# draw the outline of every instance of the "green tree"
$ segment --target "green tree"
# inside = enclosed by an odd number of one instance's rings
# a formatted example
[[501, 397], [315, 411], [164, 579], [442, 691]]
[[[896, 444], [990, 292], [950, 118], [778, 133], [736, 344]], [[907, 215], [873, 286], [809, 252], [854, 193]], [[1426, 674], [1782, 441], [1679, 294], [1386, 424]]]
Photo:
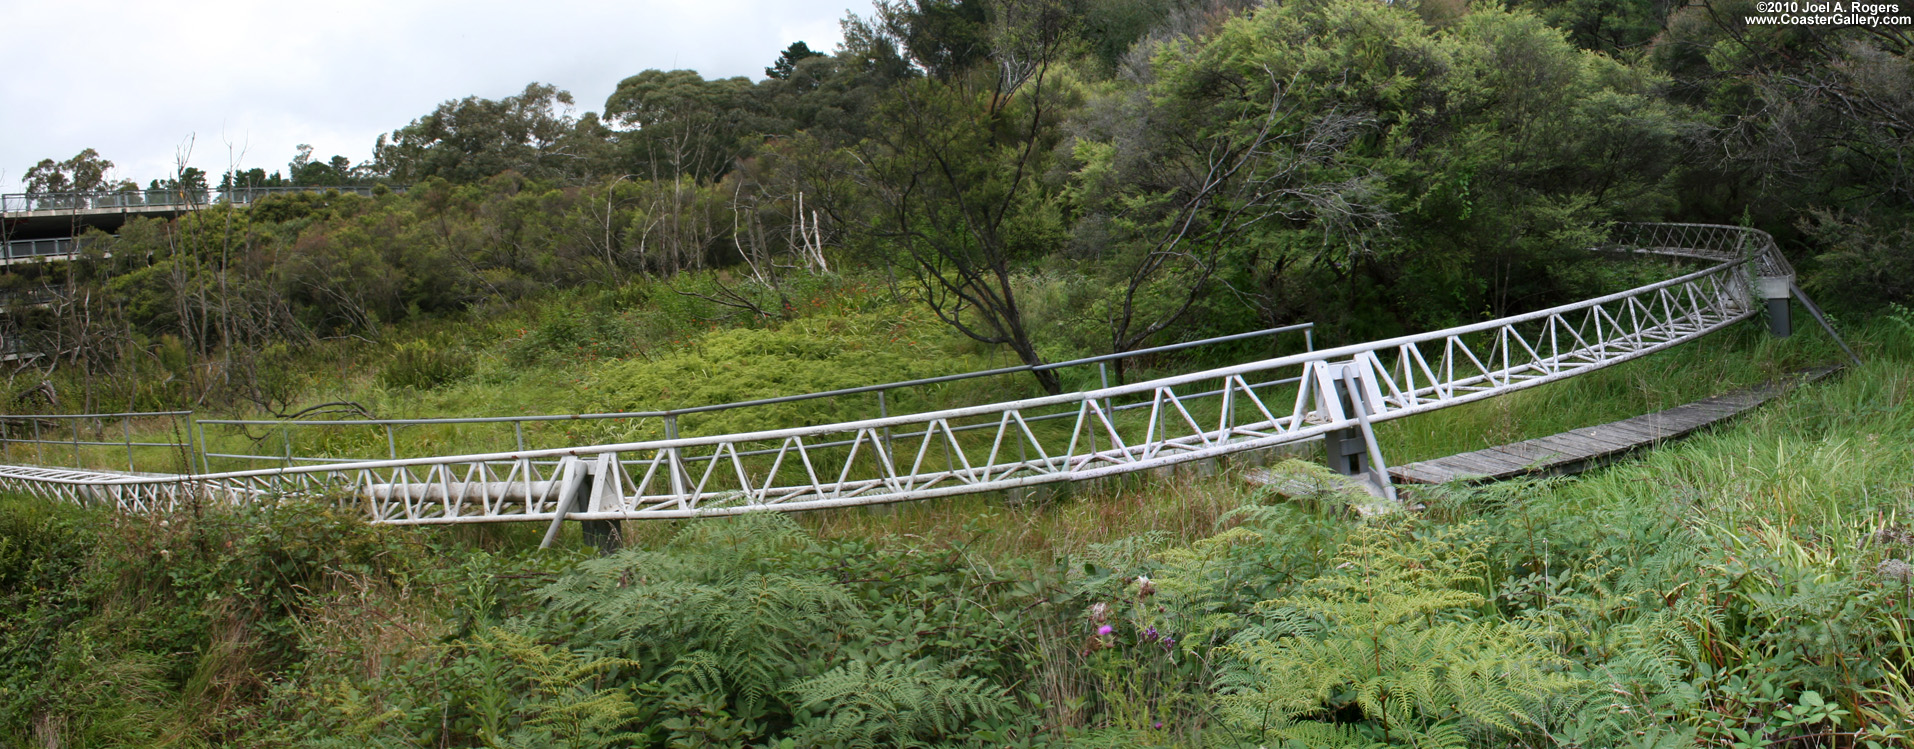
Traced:
[[[1031, 261], [1060, 249], [1065, 237], [1059, 201], [1039, 182], [1061, 137], [1057, 124], [1066, 109], [1068, 95], [1055, 68], [1068, 40], [1068, 16], [1060, 5], [1045, 0], [1005, 3], [1006, 19], [999, 29], [994, 69], [980, 67], [949, 80], [921, 79], [898, 86], [884, 111], [889, 125], [862, 145], [868, 188], [878, 207], [869, 230], [913, 279], [920, 298], [948, 325], [981, 343], [1006, 345], [1027, 365], [1044, 363], [1013, 287], [1013, 277]], [[1039, 383], [1051, 394], [1062, 390], [1054, 371], [1035, 372]]]
[[1190, 43], [1163, 44], [1137, 77], [1152, 82], [1142, 91], [1118, 89], [1089, 107], [1074, 121], [1076, 243], [1095, 263], [1103, 291], [1099, 303], [1113, 353], [1130, 351], [1182, 321], [1206, 297], [1235, 250], [1265, 231], [1314, 231], [1353, 243], [1387, 226], [1388, 212], [1377, 204], [1380, 180], [1372, 171], [1344, 164], [1346, 147], [1371, 129], [1367, 117], [1335, 107], [1317, 107], [1301, 74], [1233, 67], [1223, 63], [1231, 47]]
[[[1335, 184], [1337, 172], [1369, 181], [1375, 191], [1358, 202], [1390, 216], [1389, 232], [1346, 231], [1372, 222], [1267, 222], [1228, 251], [1229, 286], [1272, 323], [1331, 310], [1360, 336], [1440, 326], [1560, 300], [1581, 289], [1577, 269], [1601, 225], [1610, 220], [1652, 216], [1666, 209], [1687, 114], [1656, 95], [1660, 80], [1649, 71], [1580, 49], [1528, 12], [1478, 9], [1437, 28], [1408, 8], [1342, 0], [1306, 0], [1267, 7], [1230, 21], [1185, 53], [1189, 69], [1175, 75], [1183, 92], [1238, 91], [1233, 112], [1219, 107], [1205, 117], [1252, 128], [1279, 105], [1311, 120], [1342, 118], [1358, 128], [1334, 160], [1338, 166], [1297, 184]], [[1316, 217], [1348, 213], [1333, 200], [1308, 204]], [[1274, 145], [1285, 150], [1298, 132], [1287, 128]], [[1274, 162], [1310, 164], [1310, 158]]]
[[765, 73], [768, 78], [783, 80], [788, 80], [795, 70], [797, 64], [804, 60], [816, 57], [826, 57], [824, 53], [813, 51], [804, 41], [797, 41], [784, 50], [772, 66], [765, 68]]
[[912, 64], [934, 79], [947, 80], [990, 58], [992, 50], [992, 13], [1017, 6], [1017, 2], [1006, 2], [994, 7], [986, 0], [875, 0], [873, 17], [867, 19], [854, 16], [845, 20], [847, 45], [874, 46], [880, 39], [882, 45], [901, 51]]
[[148, 190], [163, 190], [190, 193], [195, 196], [203, 196], [208, 188], [205, 172], [195, 167], [181, 167], [173, 177], [162, 179], [150, 180]]
[[345, 156], [335, 155], [325, 162], [312, 159], [312, 146], [300, 143], [293, 161], [288, 164], [287, 174], [291, 185], [322, 186], [350, 186], [364, 181], [366, 172], [370, 170], [370, 165], [354, 166]]
[[1853, 301], [1914, 300], [1914, 285], [1906, 282], [1906, 269], [1914, 267], [1914, 255], [1904, 237], [1914, 233], [1914, 152], [1914, 36], [1895, 28], [1822, 28], [1747, 25], [1741, 19], [1756, 12], [1753, 2], [1720, 0], [1678, 12], [1654, 60], [1675, 78], [1674, 93], [1709, 110], [1706, 137], [1686, 196], [1690, 211], [1712, 215], [1744, 215], [1786, 241], [1800, 236], [1826, 252], [1828, 261], [1813, 269], [1808, 287], [1841, 291], [1839, 296]]
[[625, 128], [616, 135], [630, 171], [661, 181], [681, 175], [704, 182], [722, 176], [745, 151], [744, 139], [753, 131], [752, 83], [744, 77], [710, 80], [691, 70], [662, 71], [653, 69], [624, 79], [605, 103], [606, 119]]
[[28, 194], [44, 194], [66, 192], [88, 192], [109, 188], [108, 175], [114, 167], [113, 163], [100, 157], [96, 149], [88, 148], [71, 158], [57, 162], [52, 159], [44, 159], [27, 170], [23, 178]]
[[606, 165], [608, 134], [593, 113], [575, 117], [570, 112], [574, 100], [569, 93], [547, 84], [531, 83], [519, 94], [494, 101], [475, 97], [443, 102], [431, 113], [390, 134], [380, 136], [374, 147], [373, 172], [402, 183], [412, 183], [436, 176], [456, 182], [473, 182], [510, 170], [535, 178], [577, 178], [602, 173]]
[[220, 188], [222, 192], [253, 187], [273, 187], [284, 186], [287, 182], [280, 172], [267, 173], [263, 168], [255, 168], [243, 171], [230, 170], [221, 177]]

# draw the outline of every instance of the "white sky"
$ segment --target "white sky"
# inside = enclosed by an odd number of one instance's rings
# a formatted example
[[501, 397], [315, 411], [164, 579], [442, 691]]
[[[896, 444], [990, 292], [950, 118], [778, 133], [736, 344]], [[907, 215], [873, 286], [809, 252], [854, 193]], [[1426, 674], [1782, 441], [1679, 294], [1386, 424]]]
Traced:
[[0, 0], [0, 178], [0, 192], [19, 192], [24, 172], [44, 157], [64, 160], [91, 146], [118, 166], [112, 176], [145, 182], [174, 173], [176, 154], [192, 140], [190, 163], [216, 178], [230, 166], [283, 171], [300, 143], [312, 144], [318, 160], [341, 154], [357, 163], [368, 159], [376, 136], [403, 126], [443, 101], [473, 95], [494, 99], [516, 94], [530, 81], [551, 83], [574, 94], [578, 112], [599, 111], [619, 80], [649, 68], [697, 70], [707, 77], [748, 76], [756, 80], [784, 47], [798, 40], [827, 53], [840, 41], [839, 21], [847, 12], [868, 13], [868, 0], [552, 0], [537, 2], [486, 0], [138, 0]]

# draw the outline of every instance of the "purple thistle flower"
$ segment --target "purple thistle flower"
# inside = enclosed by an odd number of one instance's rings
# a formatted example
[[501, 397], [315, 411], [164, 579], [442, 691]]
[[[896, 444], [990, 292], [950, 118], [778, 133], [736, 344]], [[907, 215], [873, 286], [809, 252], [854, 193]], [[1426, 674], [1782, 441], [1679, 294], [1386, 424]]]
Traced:
[[1166, 651], [1173, 649], [1176, 641], [1174, 638], [1168, 637], [1163, 637], [1162, 643]]
[[1165, 726], [1161, 721], [1158, 721], [1153, 724], [1154, 729], [1161, 729]]
[[1159, 634], [1153, 626], [1147, 629], [1143, 634], [1143, 638], [1147, 641], [1153, 641], [1157, 639]]
[[1100, 636], [1105, 636], [1110, 635], [1113, 631], [1113, 627], [1108, 624], [1098, 627], [1097, 634]]

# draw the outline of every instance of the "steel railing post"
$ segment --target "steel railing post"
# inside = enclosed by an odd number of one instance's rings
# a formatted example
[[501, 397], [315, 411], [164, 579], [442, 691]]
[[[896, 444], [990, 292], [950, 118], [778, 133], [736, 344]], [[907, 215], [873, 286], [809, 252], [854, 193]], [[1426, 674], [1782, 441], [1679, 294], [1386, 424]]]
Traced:
[[83, 467], [81, 462], [80, 455], [79, 437], [80, 433], [80, 419], [76, 418], [71, 420], [72, 430], [73, 467], [78, 468]]
[[131, 432], [131, 417], [122, 417], [123, 429], [123, 433], [125, 438], [128, 463], [128, 473], [135, 473], [133, 442]]
[[388, 458], [392, 460], [396, 460], [396, 443], [392, 425], [388, 423], [384, 425], [385, 434], [388, 442]]
[[192, 428], [197, 430], [197, 439], [203, 473], [211, 474], [209, 450], [204, 433], [204, 424], [196, 419], [190, 419]]
[[[888, 418], [888, 414], [886, 402], [886, 392], [881, 389], [877, 391], [877, 400], [880, 414], [880, 418]], [[885, 455], [890, 455], [893, 449], [892, 436], [892, 428], [888, 425], [884, 426]]]
[[[1102, 388], [1106, 389], [1110, 387], [1106, 364], [1103, 362], [1098, 362], [1099, 375]], [[1111, 410], [1111, 400], [1106, 396], [1103, 400], [1103, 408], [1106, 418], [1115, 419]]]
[[[192, 421], [189, 413], [186, 417], [186, 426], [183, 437], [187, 442], [177, 445], [185, 450], [181, 456], [184, 464], [179, 471], [184, 474], [191, 474], [194, 469], [193, 455], [195, 448], [193, 437]], [[180, 433], [179, 415], [174, 415], [171, 425], [176, 435]]]
[[[680, 469], [680, 455], [679, 448], [673, 443], [667, 450], [667, 459], [673, 493], [675, 498], [680, 502], [685, 502], [685, 478]], [[678, 439], [678, 433], [677, 414], [668, 412], [663, 415], [667, 441], [674, 441]]]

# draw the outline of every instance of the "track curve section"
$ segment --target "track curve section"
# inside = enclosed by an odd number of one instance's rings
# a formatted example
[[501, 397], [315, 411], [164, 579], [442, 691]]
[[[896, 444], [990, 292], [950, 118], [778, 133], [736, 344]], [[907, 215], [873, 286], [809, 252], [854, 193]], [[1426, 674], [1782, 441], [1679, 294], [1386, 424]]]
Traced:
[[107, 504], [124, 511], [164, 510], [188, 501], [256, 502], [289, 496], [321, 496], [360, 507], [373, 524], [442, 524], [527, 521], [660, 519], [808, 510], [928, 499], [1128, 474], [1301, 441], [1370, 421], [1384, 421], [1491, 398], [1632, 360], [1697, 339], [1756, 314], [1755, 280], [1794, 274], [1767, 233], [1739, 227], [1692, 224], [1634, 224], [1615, 227], [1613, 241], [1596, 250], [1691, 258], [1709, 265], [1659, 282], [1562, 306], [1469, 325], [1083, 392], [849, 422], [718, 435], [529, 451], [347, 463], [196, 475], [144, 476], [25, 466], [0, 466], [0, 487], [57, 500]]

